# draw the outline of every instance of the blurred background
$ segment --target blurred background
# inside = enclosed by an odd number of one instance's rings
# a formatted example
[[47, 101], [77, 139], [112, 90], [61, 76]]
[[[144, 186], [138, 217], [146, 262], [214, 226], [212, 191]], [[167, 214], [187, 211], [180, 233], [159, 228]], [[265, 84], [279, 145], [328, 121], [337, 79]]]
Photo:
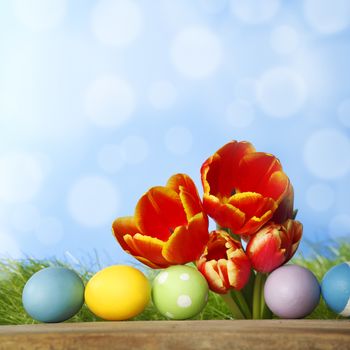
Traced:
[[67, 258], [75, 262], [87, 255], [97, 254], [103, 263], [132, 262], [133, 258], [123, 252], [111, 235], [111, 223], [118, 216], [132, 215], [138, 198], [151, 186], [164, 184], [171, 175], [178, 172], [188, 173], [198, 185], [201, 192], [199, 169], [204, 160], [231, 139], [248, 140], [259, 150], [275, 154], [281, 161], [294, 186], [298, 219], [304, 223], [304, 237], [300, 252], [306, 255], [350, 234], [350, 0], [302, 0], [290, 1], [268, 0], [74, 0], [0, 0], [0, 256], [47, 258]]

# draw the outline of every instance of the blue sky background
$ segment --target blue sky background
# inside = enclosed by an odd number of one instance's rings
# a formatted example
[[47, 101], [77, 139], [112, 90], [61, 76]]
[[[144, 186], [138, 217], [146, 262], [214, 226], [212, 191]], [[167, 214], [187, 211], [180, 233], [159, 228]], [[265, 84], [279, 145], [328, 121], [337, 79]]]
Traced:
[[81, 258], [96, 250], [104, 263], [134, 261], [117, 245], [109, 229], [114, 218], [132, 214], [138, 198], [151, 186], [164, 184], [171, 175], [178, 172], [188, 173], [200, 185], [199, 169], [203, 161], [224, 144], [233, 139], [251, 141], [258, 150], [275, 154], [281, 161], [294, 186], [299, 219], [304, 225], [304, 240], [301, 249], [306, 255], [310, 251], [308, 242], [323, 246], [350, 233], [350, 67], [350, 2], [346, 0], [307, 0], [303, 1], [253, 0], [155, 0], [101, 0], [97, 1], [37, 0], [2, 0], [0, 4], [0, 255]]

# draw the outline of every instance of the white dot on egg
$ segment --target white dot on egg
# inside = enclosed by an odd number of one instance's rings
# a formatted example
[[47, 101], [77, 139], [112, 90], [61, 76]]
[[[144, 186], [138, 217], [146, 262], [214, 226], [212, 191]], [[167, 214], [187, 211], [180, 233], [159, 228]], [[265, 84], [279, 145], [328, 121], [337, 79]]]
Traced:
[[0, 257], [8, 257], [16, 259], [23, 257], [17, 242], [10, 233], [9, 233], [5, 230], [6, 229], [0, 228], [0, 243], [1, 241], [0, 248]]
[[331, 34], [339, 32], [345, 30], [349, 26], [350, 22], [350, 2], [347, 0], [304, 0], [304, 11], [305, 17], [310, 26], [317, 31], [323, 34]]
[[305, 145], [303, 155], [305, 164], [310, 172], [317, 177], [323, 179], [335, 179], [343, 176], [349, 173], [350, 169], [350, 140], [344, 133], [336, 129], [326, 128], [314, 132], [308, 139]]
[[274, 28], [270, 36], [270, 42], [271, 46], [276, 53], [283, 54], [289, 54], [295, 51], [296, 48], [298, 47], [299, 41], [298, 33], [296, 31], [292, 26], [283, 25], [278, 27]]
[[172, 62], [177, 70], [186, 77], [190, 79], [201, 79], [206, 78], [214, 74], [221, 64], [223, 56], [223, 51], [221, 43], [218, 37], [209, 29], [205, 27], [189, 27], [178, 33], [172, 44], [170, 53]]
[[180, 275], [180, 279], [184, 281], [188, 281], [190, 279], [190, 275], [187, 273], [183, 273]]
[[191, 306], [192, 305], [192, 301], [190, 297], [191, 296], [185, 295], [180, 295], [177, 299], [177, 305], [182, 308], [186, 308]]
[[263, 0], [265, 1], [257, 0], [231, 0], [230, 5], [231, 13], [240, 20], [249, 24], [259, 24], [268, 21], [274, 17], [278, 11], [280, 6], [279, 0]]
[[238, 99], [230, 103], [227, 109], [226, 114], [226, 118], [228, 123], [234, 128], [245, 128], [251, 125], [255, 118], [255, 113], [254, 108], [251, 103], [245, 100]]
[[160, 80], [155, 82], [151, 84], [149, 92], [149, 100], [151, 104], [155, 109], [160, 110], [164, 110], [170, 108], [175, 102], [177, 96], [177, 92], [175, 86], [169, 81], [164, 80]]
[[157, 280], [157, 282], [160, 284], [164, 284], [168, 278], [169, 275], [168, 272], [162, 272], [158, 275]]
[[34, 31], [41, 31], [50, 29], [55, 27], [61, 23], [64, 17], [66, 10], [66, 0], [49, 0], [51, 1], [43, 0], [14, 0], [13, 2], [15, 17], [28, 28]]
[[175, 155], [180, 156], [184, 155], [190, 152], [193, 142], [193, 138], [192, 134], [190, 130], [184, 127], [179, 126], [175, 127], [169, 129], [165, 134], [164, 140], [165, 144], [168, 151]]
[[0, 199], [1, 199], [7, 202], [16, 203], [26, 202], [34, 198], [41, 188], [44, 177], [44, 171], [38, 159], [34, 156], [28, 153], [20, 152], [14, 152], [12, 153], [7, 153], [1, 156], [0, 157]]
[[40, 212], [38, 208], [34, 205], [25, 203], [26, 204], [20, 204], [14, 207], [11, 216], [11, 226], [16, 230], [20, 232], [31, 232], [35, 230], [38, 226], [40, 221]]
[[85, 97], [85, 110], [91, 122], [100, 127], [108, 128], [113, 127], [118, 127], [126, 123], [131, 117], [135, 108], [135, 99], [134, 92], [130, 84], [126, 81], [113, 76], [108, 76], [99, 78], [91, 83], [86, 92]]
[[101, 169], [107, 173], [114, 174], [118, 172], [123, 166], [125, 162], [123, 157], [123, 153], [121, 148], [119, 145], [113, 144], [107, 144], [102, 147], [98, 153], [97, 157], [98, 163]]
[[286, 118], [295, 114], [300, 110], [304, 103], [307, 95], [306, 86], [302, 76], [288, 68], [282, 67], [277, 67], [265, 72], [259, 80], [257, 87], [257, 96], [258, 102], [261, 108], [267, 115], [278, 118]]
[[317, 183], [312, 185], [307, 189], [306, 194], [306, 200], [308, 204], [313, 210], [318, 211], [324, 211], [332, 207], [335, 200], [335, 194], [333, 188], [325, 184]]
[[108, 46], [123, 47], [134, 41], [140, 34], [142, 26], [142, 12], [138, 2], [131, 0], [99, 0], [95, 6], [92, 13], [92, 19], [91, 23], [92, 27], [92, 31], [94, 35], [99, 41]]
[[350, 233], [350, 215], [346, 214], [338, 214], [331, 219], [329, 223], [329, 232], [331, 237], [335, 239], [349, 237]]
[[346, 127], [349, 127], [350, 129], [350, 98], [344, 100], [339, 104], [338, 109], [338, 118], [341, 123]]
[[61, 222], [57, 218], [51, 217], [47, 217], [41, 219], [37, 228], [35, 231], [35, 236], [39, 242], [44, 245], [49, 246], [54, 245], [58, 243], [62, 240], [64, 235], [63, 226]]
[[68, 195], [68, 208], [71, 215], [77, 222], [83, 226], [90, 228], [100, 227], [101, 226], [106, 225], [116, 217], [120, 206], [120, 197], [119, 192], [113, 183], [103, 177], [95, 175], [88, 175], [81, 178], [75, 183], [73, 185]]
[[142, 137], [135, 135], [130, 135], [123, 139], [120, 145], [122, 158], [123, 158], [124, 162], [133, 165], [139, 164], [143, 162], [148, 158], [150, 151], [148, 142]]

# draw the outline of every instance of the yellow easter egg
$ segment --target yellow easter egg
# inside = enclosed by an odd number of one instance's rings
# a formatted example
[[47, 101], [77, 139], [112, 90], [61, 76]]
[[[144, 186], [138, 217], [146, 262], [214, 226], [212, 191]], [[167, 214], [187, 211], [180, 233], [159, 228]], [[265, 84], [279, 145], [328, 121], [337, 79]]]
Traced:
[[150, 301], [151, 288], [149, 282], [142, 272], [135, 268], [130, 266], [118, 265], [114, 265], [101, 270], [92, 277], [87, 284], [85, 290], [85, 302], [89, 309], [96, 315], [105, 320], [127, 320], [137, 315], [143, 311]]

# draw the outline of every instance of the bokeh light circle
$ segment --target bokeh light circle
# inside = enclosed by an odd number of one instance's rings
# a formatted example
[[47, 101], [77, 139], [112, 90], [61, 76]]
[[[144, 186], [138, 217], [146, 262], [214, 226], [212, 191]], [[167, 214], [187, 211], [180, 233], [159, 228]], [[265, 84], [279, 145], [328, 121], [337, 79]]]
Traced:
[[175, 86], [169, 81], [164, 80], [160, 80], [155, 82], [151, 84], [149, 92], [149, 100], [152, 106], [156, 109], [161, 110], [165, 110], [171, 107], [176, 101], [177, 93]]
[[310, 26], [319, 32], [323, 34], [331, 34], [336, 33], [342, 31], [348, 27], [350, 23], [350, 1], [346, 0], [304, 0], [304, 11], [305, 17]]
[[313, 133], [308, 139], [304, 147], [304, 162], [310, 172], [317, 177], [323, 179], [335, 179], [346, 175], [350, 170], [350, 140], [344, 133], [336, 129], [330, 128], [324, 128], [326, 129], [321, 129]]
[[270, 42], [271, 46], [276, 53], [283, 54], [289, 54], [295, 51], [299, 43], [299, 39], [298, 34], [294, 28], [286, 25], [282, 25], [275, 28], [271, 33], [270, 38]]
[[259, 24], [268, 21], [274, 17], [278, 11], [280, 6], [279, 0], [231, 0], [230, 4], [230, 8], [233, 15], [242, 21], [251, 24]]
[[98, 153], [98, 163], [101, 169], [107, 173], [114, 174], [118, 172], [124, 165], [125, 163], [122, 150], [120, 146], [115, 144], [107, 144], [102, 147]]
[[350, 235], [350, 216], [349, 214], [341, 213], [342, 214], [338, 214], [331, 219], [329, 223], [329, 232], [331, 237], [335, 239], [340, 238], [348, 238]]
[[90, 228], [100, 227], [109, 223], [116, 217], [120, 204], [120, 196], [116, 186], [106, 178], [96, 175], [89, 175], [81, 178], [72, 186], [68, 196], [68, 208], [71, 215], [80, 225]]
[[313, 210], [318, 211], [324, 211], [332, 207], [334, 203], [335, 199], [335, 194], [333, 189], [331, 186], [321, 183], [315, 183], [308, 188], [306, 194], [306, 199], [307, 203]]
[[66, 0], [14, 0], [13, 2], [15, 17], [16, 15], [17, 19], [27, 27], [34, 31], [41, 31], [51, 29], [55, 27], [61, 23], [64, 17], [66, 10]]
[[223, 51], [219, 38], [210, 30], [204, 27], [190, 27], [181, 31], [175, 38], [172, 44], [170, 53], [172, 62], [177, 70], [186, 77], [190, 79], [202, 79], [211, 76], [219, 67], [222, 61]]
[[193, 142], [193, 137], [191, 132], [188, 128], [180, 126], [176, 126], [169, 129], [165, 134], [164, 140], [167, 150], [173, 154], [179, 156], [187, 154], [191, 150]]
[[306, 86], [302, 76], [290, 69], [283, 67], [276, 67], [278, 68], [273, 68], [265, 72], [260, 79], [257, 86], [257, 100], [262, 110], [269, 116], [279, 118], [287, 118], [297, 113], [303, 105], [307, 95]]
[[341, 123], [346, 127], [349, 127], [350, 129], [350, 98], [344, 100], [339, 104], [338, 109], [338, 118]]
[[5, 229], [1, 228], [0, 229], [0, 243], [1, 241], [0, 248], [0, 257], [20, 258], [22, 257], [22, 254], [20, 250], [19, 246], [17, 242], [10, 233], [8, 233]]
[[91, 122], [100, 127], [118, 127], [124, 124], [130, 119], [135, 108], [135, 98], [133, 90], [129, 83], [127, 81], [114, 77], [104, 77], [96, 80], [88, 87], [85, 98], [85, 106], [86, 112]]
[[226, 113], [226, 117], [227, 121], [232, 127], [237, 128], [246, 128], [252, 124], [255, 118], [255, 113], [254, 108], [251, 103], [245, 100], [241, 99], [237, 99], [230, 103], [227, 109]]
[[28, 153], [22, 152], [15, 152], [11, 153], [7, 153], [1, 156], [0, 157], [0, 199], [4, 200], [4, 201], [13, 203], [26, 202], [34, 198], [38, 193], [42, 185], [44, 177], [44, 171], [38, 159], [34, 156]]
[[140, 33], [142, 26], [142, 12], [137, 2], [132, 0], [99, 0], [92, 12], [92, 32], [99, 41], [106, 45], [111, 46], [122, 47], [130, 43], [136, 39]]

